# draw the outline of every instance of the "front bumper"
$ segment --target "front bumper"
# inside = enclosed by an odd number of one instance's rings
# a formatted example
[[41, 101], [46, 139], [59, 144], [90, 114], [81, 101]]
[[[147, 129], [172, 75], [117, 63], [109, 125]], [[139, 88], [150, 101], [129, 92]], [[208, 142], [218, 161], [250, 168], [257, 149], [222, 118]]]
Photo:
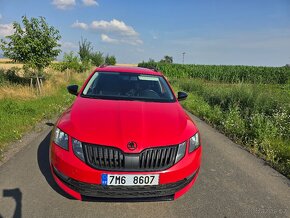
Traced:
[[149, 186], [105, 186], [98, 184], [92, 184], [81, 182], [71, 178], [65, 176], [52, 166], [52, 170], [54, 177], [56, 177], [59, 182], [66, 186], [73, 191], [80, 194], [82, 200], [91, 200], [96, 199], [109, 198], [117, 200], [132, 200], [136, 201], [157, 200], [174, 200], [175, 193], [181, 190], [191, 183], [195, 178], [198, 172], [197, 170], [194, 174], [189, 177], [174, 183], [163, 184], [159, 185]]
[[85, 200], [112, 199], [118, 201], [122, 200], [135, 201], [175, 200], [189, 190], [196, 180], [199, 170], [201, 158], [201, 146], [196, 150], [190, 154], [187, 152], [184, 158], [182, 158], [179, 162], [168, 169], [162, 171], [148, 172], [145, 174], [159, 174], [159, 185], [151, 186], [101, 186], [101, 176], [103, 173], [114, 174], [144, 174], [145, 172], [113, 172], [94, 169], [78, 159], [73, 153], [71, 149], [68, 151], [64, 150], [56, 145], [52, 141], [50, 149], [50, 155], [51, 169], [54, 179], [61, 188], [70, 195], [79, 200]]

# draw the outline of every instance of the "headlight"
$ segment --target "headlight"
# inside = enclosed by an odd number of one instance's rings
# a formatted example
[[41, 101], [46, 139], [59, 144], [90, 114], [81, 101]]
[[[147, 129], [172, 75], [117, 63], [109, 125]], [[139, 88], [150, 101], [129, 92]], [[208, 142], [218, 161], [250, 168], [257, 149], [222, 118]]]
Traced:
[[184, 157], [186, 149], [186, 142], [182, 142], [184, 143], [179, 144], [177, 153], [176, 157], [175, 162], [176, 163]]
[[194, 136], [189, 139], [189, 153], [190, 153], [192, 152], [200, 146], [199, 135], [198, 131]]
[[53, 140], [55, 144], [56, 144], [62, 148], [68, 150], [68, 135], [62, 131], [58, 128], [56, 128], [55, 131], [54, 136], [54, 140]]
[[83, 151], [82, 144], [81, 142], [73, 138], [72, 141], [72, 145], [74, 153], [77, 157], [83, 161], [85, 161], [84, 159], [84, 155]]

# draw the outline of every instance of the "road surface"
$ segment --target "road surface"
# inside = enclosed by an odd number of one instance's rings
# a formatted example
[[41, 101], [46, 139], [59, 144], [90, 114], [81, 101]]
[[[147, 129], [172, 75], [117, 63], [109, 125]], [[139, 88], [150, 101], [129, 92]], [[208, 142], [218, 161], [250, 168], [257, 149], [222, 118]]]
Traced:
[[51, 127], [47, 127], [27, 146], [20, 151], [7, 162], [0, 167], [0, 217], [95, 217], [213, 217], [290, 217], [290, 181], [282, 176], [263, 162], [240, 147], [202, 121], [192, 116], [202, 133], [203, 151], [203, 158], [201, 170], [198, 178], [192, 189], [178, 200], [169, 202], [118, 203], [98, 202], [83, 202], [72, 199], [60, 190], [51, 177], [48, 160], [48, 147]]

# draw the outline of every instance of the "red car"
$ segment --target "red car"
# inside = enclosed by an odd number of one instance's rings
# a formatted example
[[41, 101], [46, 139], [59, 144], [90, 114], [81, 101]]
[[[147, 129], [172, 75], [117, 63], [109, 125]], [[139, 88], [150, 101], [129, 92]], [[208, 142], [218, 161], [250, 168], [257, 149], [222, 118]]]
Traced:
[[178, 101], [183, 100], [187, 97], [186, 93], [180, 92], [175, 96], [166, 78], [159, 72], [149, 69], [134, 67], [103, 66], [96, 69], [89, 77], [79, 91], [77, 85], [68, 86], [68, 91], [77, 96], [71, 107], [64, 112], [57, 122], [52, 133], [50, 148], [50, 163], [53, 176], [56, 182], [65, 192], [79, 200], [99, 200], [104, 199], [138, 201], [171, 200], [176, 199], [188, 191], [195, 181], [199, 172], [202, 150], [199, 132], [196, 126], [188, 115], [184, 111]]

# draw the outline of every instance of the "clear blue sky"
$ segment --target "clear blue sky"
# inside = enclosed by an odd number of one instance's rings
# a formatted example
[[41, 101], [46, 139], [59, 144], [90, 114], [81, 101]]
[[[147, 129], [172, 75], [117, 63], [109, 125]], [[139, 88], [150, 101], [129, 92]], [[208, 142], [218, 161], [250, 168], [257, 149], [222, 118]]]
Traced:
[[49, 24], [60, 30], [62, 37], [61, 42], [64, 51], [77, 51], [80, 37], [86, 38], [93, 43], [94, 48], [105, 53], [114, 54], [120, 63], [135, 63], [152, 58], [159, 61], [164, 55], [173, 56], [174, 62], [182, 63], [182, 52], [186, 52], [185, 57], [185, 63], [206, 64], [232, 64], [280, 66], [290, 62], [290, 0], [184, 0], [180, 1], [174, 0], [149, 0], [143, 1], [121, 0], [10, 0], [0, 0], [0, 38], [12, 31], [9, 25], [14, 21], [20, 21], [22, 14], [31, 17], [44, 16]]

